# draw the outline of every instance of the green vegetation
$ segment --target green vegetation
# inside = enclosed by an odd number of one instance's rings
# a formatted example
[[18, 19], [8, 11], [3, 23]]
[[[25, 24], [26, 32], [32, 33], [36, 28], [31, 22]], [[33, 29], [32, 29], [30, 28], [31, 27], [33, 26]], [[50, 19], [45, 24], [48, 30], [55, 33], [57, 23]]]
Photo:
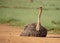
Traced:
[[[43, 9], [42, 17], [41, 17], [41, 22], [43, 26], [46, 27], [48, 30], [53, 30], [55, 32], [60, 34], [60, 32], [58, 32], [58, 30], [60, 30], [60, 0], [33, 0], [33, 2], [31, 3], [29, 2], [29, 0], [0, 0], [0, 24], [9, 23], [9, 25], [12, 25], [12, 26], [24, 26], [25, 24], [28, 24], [28, 23], [34, 23], [35, 22], [36, 23], [37, 20], [38, 10], [37, 8], [39, 8], [41, 5], [44, 9]], [[5, 7], [4, 7], [5, 6]], [[57, 31], [57, 32], [56, 31]]]

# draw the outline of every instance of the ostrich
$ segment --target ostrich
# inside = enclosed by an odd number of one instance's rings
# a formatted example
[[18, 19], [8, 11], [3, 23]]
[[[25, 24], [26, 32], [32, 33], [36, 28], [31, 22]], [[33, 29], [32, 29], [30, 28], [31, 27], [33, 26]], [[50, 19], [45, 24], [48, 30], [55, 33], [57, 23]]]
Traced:
[[42, 11], [42, 7], [40, 7], [39, 10], [38, 18], [37, 23], [34, 23], [26, 25], [23, 32], [19, 35], [22, 36], [27, 36], [40, 37], [46, 37], [47, 33], [47, 29], [41, 25], [41, 20], [40, 22]]

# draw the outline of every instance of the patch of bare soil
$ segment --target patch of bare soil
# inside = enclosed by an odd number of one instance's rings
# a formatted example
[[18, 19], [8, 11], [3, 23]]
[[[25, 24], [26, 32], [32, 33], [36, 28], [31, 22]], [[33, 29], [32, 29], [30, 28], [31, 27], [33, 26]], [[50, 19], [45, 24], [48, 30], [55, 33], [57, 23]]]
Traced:
[[20, 36], [20, 34], [22, 31], [21, 27], [17, 27], [13, 26], [15, 27], [6, 25], [0, 25], [0, 43], [60, 43], [60, 35], [48, 34], [47, 37], [43, 38], [45, 37], [24, 37]]

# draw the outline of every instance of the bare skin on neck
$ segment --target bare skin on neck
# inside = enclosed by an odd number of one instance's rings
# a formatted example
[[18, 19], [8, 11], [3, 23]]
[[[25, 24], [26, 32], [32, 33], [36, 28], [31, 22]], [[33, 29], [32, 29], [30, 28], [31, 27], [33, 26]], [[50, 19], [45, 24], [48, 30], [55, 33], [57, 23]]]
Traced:
[[40, 7], [39, 10], [38, 18], [36, 28], [37, 31], [39, 31], [41, 27], [40, 24], [41, 26], [41, 19], [40, 21], [42, 12], [42, 7]]

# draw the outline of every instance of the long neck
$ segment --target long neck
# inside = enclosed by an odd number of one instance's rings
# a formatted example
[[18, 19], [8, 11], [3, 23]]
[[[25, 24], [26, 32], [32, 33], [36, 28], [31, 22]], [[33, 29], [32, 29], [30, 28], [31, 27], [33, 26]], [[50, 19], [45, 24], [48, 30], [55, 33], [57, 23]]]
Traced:
[[40, 7], [39, 10], [38, 18], [36, 28], [37, 32], [38, 31], [40, 30], [41, 20], [40, 22], [42, 11], [42, 7]]

